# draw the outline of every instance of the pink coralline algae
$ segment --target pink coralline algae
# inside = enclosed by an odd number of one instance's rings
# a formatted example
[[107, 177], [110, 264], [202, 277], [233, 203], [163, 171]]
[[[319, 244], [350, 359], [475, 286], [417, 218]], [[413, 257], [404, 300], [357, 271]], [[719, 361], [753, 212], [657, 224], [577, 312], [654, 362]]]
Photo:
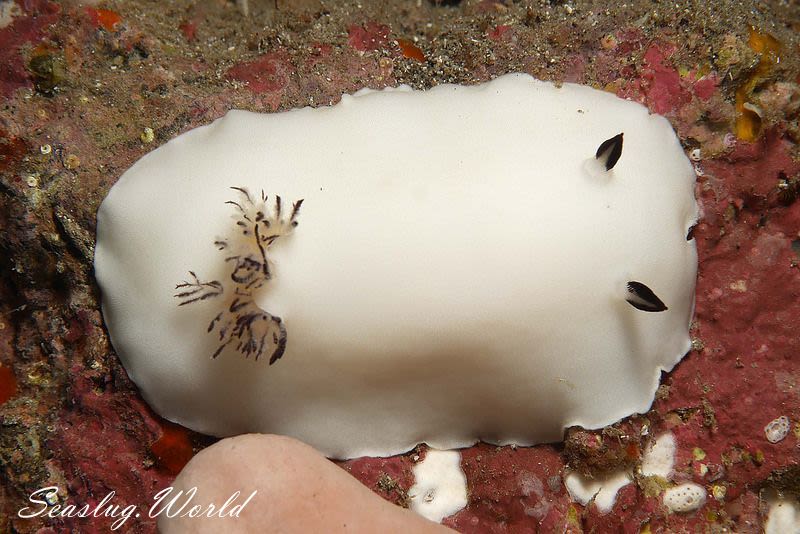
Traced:
[[487, 32], [488, 38], [494, 41], [500, 41], [508, 38], [512, 29], [512, 27], [508, 25], [499, 25]]
[[[47, 445], [52, 451], [58, 451], [58, 464], [65, 478], [60, 481], [62, 489], [70, 495], [69, 501], [97, 505], [98, 500], [113, 490], [116, 502], [131, 505], [146, 511], [151, 504], [153, 495], [168, 485], [175, 475], [167, 469], [153, 469], [147, 445], [160, 430], [157, 417], [136, 397], [114, 392], [110, 384], [98, 388], [97, 383], [76, 374], [69, 390], [69, 403], [72, 408], [62, 414], [54, 435]], [[89, 532], [108, 531], [114, 519], [109, 517], [61, 518], [56, 524], [58, 531], [79, 530]], [[155, 520], [143, 514], [138, 521], [140, 527], [152, 532], [155, 528]]]
[[666, 114], [688, 103], [691, 99], [692, 95], [687, 85], [670, 61], [676, 47], [670, 44], [654, 43], [644, 53], [644, 65], [641, 71], [639, 79], [633, 81], [620, 92], [620, 96], [629, 97], [638, 100], [643, 99], [651, 110], [660, 114]]
[[386, 458], [362, 458], [338, 462], [341, 467], [371, 489], [391, 502], [401, 506], [408, 506], [408, 491], [412, 486], [414, 482], [412, 471], [414, 463], [422, 458], [422, 454], [414, 451], [408, 454]]
[[[725, 513], [735, 521], [754, 511], [742, 508], [747, 489], [766, 479], [773, 470], [799, 463], [795, 439], [770, 444], [762, 429], [771, 420], [786, 413], [794, 422], [800, 415], [796, 398], [797, 367], [794, 359], [799, 350], [800, 315], [797, 311], [800, 289], [797, 253], [791, 248], [800, 227], [800, 204], [783, 205], [776, 191], [780, 176], [800, 175], [800, 165], [789, 155], [793, 145], [778, 132], [769, 132], [758, 145], [743, 145], [725, 158], [704, 162], [699, 187], [704, 216], [695, 232], [700, 260], [694, 335], [700, 343], [666, 380], [669, 395], [656, 402], [654, 409], [661, 413], [682, 413], [684, 421], [672, 429], [680, 445], [675, 469], [689, 480], [702, 484], [718, 483], [726, 488]], [[702, 460], [692, 453], [694, 445], [703, 449]], [[719, 508], [712, 500], [706, 507]]]
[[[713, 71], [704, 73], [698, 68], [688, 70], [682, 75], [674, 64], [672, 59], [676, 51], [676, 45], [668, 42], [653, 42], [644, 51], [642, 64], [637, 72], [629, 65], [618, 68], [620, 54], [629, 54], [644, 46], [637, 32], [621, 31], [615, 41], [615, 47], [598, 53], [593, 63], [599, 75], [619, 96], [644, 103], [655, 113], [667, 115], [675, 115], [686, 109], [689, 116], [700, 114], [702, 106], [714, 106], [713, 98], [719, 98], [719, 75]], [[713, 108], [705, 110], [714, 114], [719, 112]]]
[[33, 85], [25, 68], [22, 50], [26, 44], [35, 43], [42, 39], [46, 28], [57, 21], [61, 8], [58, 4], [44, 0], [31, 0], [21, 3], [22, 16], [15, 17], [7, 27], [0, 29], [0, 93], [5, 97], [9, 97], [19, 88]]
[[245, 83], [248, 90], [257, 95], [261, 95], [270, 109], [277, 110], [285, 89], [294, 73], [294, 67], [290, 62], [285, 52], [278, 51], [266, 54], [256, 60], [239, 64], [232, 67], [227, 71], [227, 78]]
[[717, 89], [719, 84], [719, 78], [713, 73], [702, 77], [695, 82], [693, 86], [694, 94], [703, 101], [709, 100], [713, 96]]
[[481, 444], [462, 451], [462, 465], [468, 484], [468, 507], [443, 522], [461, 532], [475, 533], [484, 532], [499, 532], [508, 529], [518, 532], [563, 532], [570, 526], [575, 526], [571, 521], [577, 522], [578, 518], [563, 483], [563, 462], [557, 450], [548, 446], [533, 448], [504, 448]]
[[348, 29], [348, 44], [357, 51], [366, 52], [378, 50], [384, 47], [388, 42], [388, 37], [391, 31], [389, 26], [373, 22], [368, 22], [364, 25], [351, 25]]
[[664, 114], [688, 102], [691, 96], [683, 84], [679, 74], [669, 62], [670, 57], [674, 51], [674, 47], [665, 47], [657, 45], [652, 45], [645, 54], [644, 59], [646, 67], [643, 73], [643, 79], [645, 86], [645, 91], [655, 113]]

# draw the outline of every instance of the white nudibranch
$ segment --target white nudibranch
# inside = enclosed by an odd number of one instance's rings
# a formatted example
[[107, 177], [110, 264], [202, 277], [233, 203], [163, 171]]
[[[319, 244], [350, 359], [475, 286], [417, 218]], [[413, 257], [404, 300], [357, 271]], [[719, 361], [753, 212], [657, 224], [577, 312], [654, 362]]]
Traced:
[[642, 106], [587, 87], [569, 84], [559, 87], [515, 73], [478, 86], [443, 85], [424, 92], [404, 88], [359, 92], [333, 107], [266, 114], [233, 111], [213, 123], [181, 135], [142, 158], [117, 181], [99, 209], [95, 267], [105, 319], [114, 348], [148, 403], [164, 417], [199, 431], [220, 436], [249, 432], [279, 433], [299, 438], [332, 457], [383, 456], [406, 451], [422, 441], [439, 450], [462, 447], [479, 441], [525, 445], [560, 440], [565, 426], [600, 427], [650, 407], [662, 371], [671, 369], [688, 350], [697, 261], [694, 240], [688, 235], [697, 218], [693, 170], [668, 122]]

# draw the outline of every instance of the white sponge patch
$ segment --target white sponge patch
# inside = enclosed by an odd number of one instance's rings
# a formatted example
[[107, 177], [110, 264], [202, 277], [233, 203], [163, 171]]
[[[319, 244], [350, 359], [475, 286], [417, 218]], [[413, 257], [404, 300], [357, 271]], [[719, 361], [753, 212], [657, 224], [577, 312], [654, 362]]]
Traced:
[[569, 473], [565, 479], [565, 484], [568, 491], [573, 500], [585, 506], [594, 498], [594, 504], [601, 513], [608, 513], [613, 507], [618, 491], [633, 480], [629, 471], [616, 471], [601, 477], [589, 478], [576, 472]]
[[666, 490], [663, 496], [663, 504], [672, 512], [684, 513], [693, 511], [698, 509], [705, 503], [707, 494], [706, 490], [700, 485], [693, 483], [684, 483]]
[[771, 443], [777, 443], [783, 440], [788, 434], [790, 430], [790, 421], [787, 416], [782, 416], [775, 419], [766, 425], [764, 429], [767, 440]]
[[676, 443], [673, 433], [665, 433], [658, 437], [651, 445], [643, 455], [640, 471], [643, 476], [659, 476], [668, 479], [673, 469], [676, 449]]
[[467, 491], [466, 478], [460, 466], [461, 458], [459, 452], [453, 451], [429, 450], [424, 459], [413, 468], [415, 483], [409, 491], [411, 509], [429, 520], [440, 522], [446, 517], [453, 515], [467, 505]]
[[770, 505], [768, 515], [764, 527], [765, 534], [784, 534], [791, 533], [795, 534], [800, 533], [800, 508], [797, 501], [781, 498], [770, 499]]

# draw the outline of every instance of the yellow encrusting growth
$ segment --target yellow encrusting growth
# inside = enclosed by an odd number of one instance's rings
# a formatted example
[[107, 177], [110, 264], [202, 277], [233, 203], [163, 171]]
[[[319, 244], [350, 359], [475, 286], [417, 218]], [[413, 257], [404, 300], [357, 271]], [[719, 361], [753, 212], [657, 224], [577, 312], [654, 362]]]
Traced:
[[761, 55], [757, 65], [745, 81], [736, 91], [736, 110], [737, 114], [735, 128], [737, 138], [749, 142], [754, 142], [761, 133], [762, 124], [760, 111], [747, 99], [758, 84], [781, 60], [780, 55], [781, 45], [773, 36], [757, 31], [754, 27], [750, 27], [748, 44], [752, 50]]

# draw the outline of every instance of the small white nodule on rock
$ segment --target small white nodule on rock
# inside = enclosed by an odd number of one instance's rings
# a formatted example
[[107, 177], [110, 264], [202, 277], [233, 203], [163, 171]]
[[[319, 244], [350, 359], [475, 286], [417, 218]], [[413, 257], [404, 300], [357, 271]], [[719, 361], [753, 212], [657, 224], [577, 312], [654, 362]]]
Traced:
[[0, 0], [0, 30], [10, 25], [15, 17], [19, 16], [22, 12], [18, 4], [12, 0]]
[[771, 443], [777, 443], [783, 440], [788, 434], [790, 430], [790, 421], [787, 416], [782, 416], [775, 419], [766, 425], [764, 429], [767, 440]]
[[673, 433], [666, 433], [659, 436], [644, 453], [640, 469], [642, 476], [659, 476], [668, 479], [673, 469], [676, 449], [676, 443]]
[[627, 471], [614, 471], [602, 477], [588, 478], [576, 472], [569, 473], [565, 479], [565, 484], [568, 491], [573, 500], [585, 506], [594, 498], [594, 504], [601, 513], [608, 513], [613, 508], [618, 491], [632, 481], [631, 474]]
[[432, 521], [439, 522], [446, 517], [453, 515], [467, 505], [467, 493], [466, 478], [460, 466], [460, 453], [453, 451], [429, 450], [424, 459], [413, 467], [415, 482], [409, 491], [410, 507], [415, 512]]
[[685, 483], [673, 487], [666, 490], [663, 496], [663, 504], [672, 512], [680, 512], [678, 513], [690, 512], [698, 509], [705, 503], [707, 494], [706, 490], [700, 485], [693, 483]]
[[770, 506], [767, 518], [764, 527], [765, 534], [795, 534], [800, 533], [800, 507], [797, 500], [781, 498], [767, 498]]

